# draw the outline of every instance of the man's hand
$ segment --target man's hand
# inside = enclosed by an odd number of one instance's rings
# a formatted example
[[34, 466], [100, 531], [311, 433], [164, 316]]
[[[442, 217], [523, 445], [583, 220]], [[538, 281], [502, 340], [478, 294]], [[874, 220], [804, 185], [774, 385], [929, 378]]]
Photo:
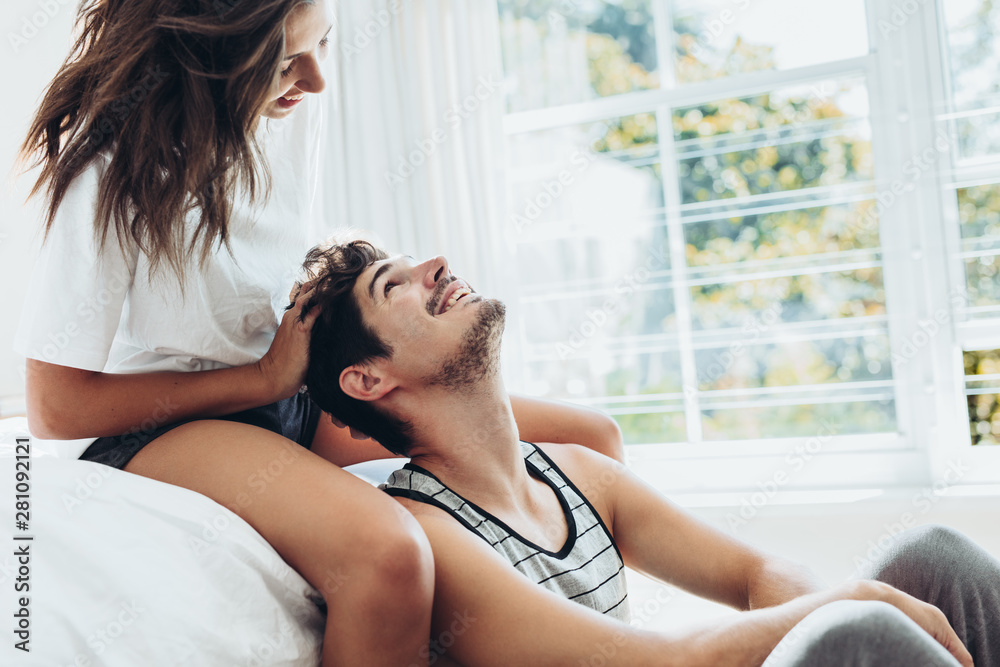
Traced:
[[887, 584], [877, 581], [863, 580], [845, 584], [849, 591], [847, 594], [858, 600], [874, 600], [886, 602], [893, 605], [908, 616], [952, 654], [964, 667], [973, 667], [972, 657], [955, 632], [944, 613], [936, 607], [915, 598]]

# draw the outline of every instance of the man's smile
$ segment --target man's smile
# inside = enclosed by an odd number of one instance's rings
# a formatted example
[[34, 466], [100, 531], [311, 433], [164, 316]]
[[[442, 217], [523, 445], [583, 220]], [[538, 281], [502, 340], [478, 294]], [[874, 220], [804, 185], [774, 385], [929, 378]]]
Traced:
[[443, 314], [452, 308], [456, 304], [458, 300], [475, 292], [464, 280], [453, 276], [450, 281], [442, 282], [435, 291], [428, 303], [427, 309], [432, 315], [436, 317]]

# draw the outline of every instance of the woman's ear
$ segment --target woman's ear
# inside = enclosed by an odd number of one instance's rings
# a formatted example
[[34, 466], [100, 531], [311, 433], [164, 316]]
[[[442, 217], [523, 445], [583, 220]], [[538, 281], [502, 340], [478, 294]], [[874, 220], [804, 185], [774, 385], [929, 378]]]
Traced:
[[368, 401], [373, 401], [381, 398], [395, 387], [376, 364], [371, 364], [364, 366], [356, 364], [344, 369], [339, 378], [340, 386], [344, 393], [357, 400]]

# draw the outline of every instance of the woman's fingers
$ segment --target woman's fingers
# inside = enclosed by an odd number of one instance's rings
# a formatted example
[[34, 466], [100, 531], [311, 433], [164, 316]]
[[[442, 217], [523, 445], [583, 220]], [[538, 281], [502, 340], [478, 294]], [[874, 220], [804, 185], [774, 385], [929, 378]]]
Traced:
[[315, 285], [315, 280], [311, 280], [303, 283], [297, 282], [294, 284], [289, 296], [289, 301], [291, 304], [295, 304], [300, 296], [313, 289]]
[[321, 309], [319, 306], [308, 308], [308, 312], [303, 318], [303, 312], [311, 302], [312, 296], [312, 291], [315, 285], [312, 281], [304, 284], [292, 303], [291, 310], [295, 311], [295, 318], [306, 325], [306, 329], [310, 331]]

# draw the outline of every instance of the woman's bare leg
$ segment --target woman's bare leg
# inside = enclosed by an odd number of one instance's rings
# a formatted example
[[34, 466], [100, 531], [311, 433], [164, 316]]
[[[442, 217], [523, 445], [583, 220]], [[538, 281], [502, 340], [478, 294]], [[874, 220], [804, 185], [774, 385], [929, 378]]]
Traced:
[[258, 427], [220, 420], [202, 420], [181, 425], [150, 442], [131, 460], [124, 470], [202, 493], [237, 513], [260, 533], [292, 567], [324, 595], [328, 610], [321, 667], [348, 665], [426, 665], [433, 595], [433, 563], [429, 543], [414, 518], [390, 497], [287, 438]]

